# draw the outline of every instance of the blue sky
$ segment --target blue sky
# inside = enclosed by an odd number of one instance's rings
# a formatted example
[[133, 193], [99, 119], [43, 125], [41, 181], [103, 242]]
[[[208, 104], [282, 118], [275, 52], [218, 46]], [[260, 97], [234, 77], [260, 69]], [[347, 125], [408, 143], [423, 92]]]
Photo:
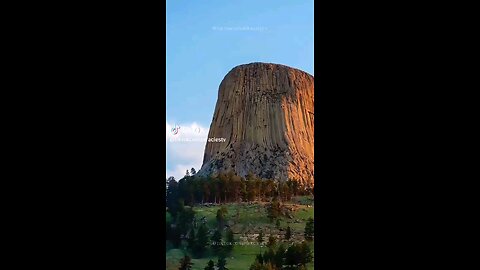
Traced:
[[[175, 125], [181, 127], [175, 136], [206, 138], [216, 102], [219, 84], [225, 75], [235, 66], [253, 62], [268, 62], [282, 64], [303, 70], [313, 75], [313, 0], [204, 0], [167, 0], [167, 35], [166, 39], [167, 45], [167, 120], [167, 137], [172, 136], [171, 129]], [[173, 175], [178, 179], [184, 175], [186, 168], [200, 169], [205, 142], [171, 142], [167, 141], [167, 176]]]

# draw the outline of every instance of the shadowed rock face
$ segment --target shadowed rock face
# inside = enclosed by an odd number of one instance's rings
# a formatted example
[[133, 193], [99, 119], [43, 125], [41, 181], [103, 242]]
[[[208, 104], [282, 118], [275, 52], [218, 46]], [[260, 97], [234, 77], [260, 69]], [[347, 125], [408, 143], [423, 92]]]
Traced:
[[209, 132], [208, 138], [226, 138], [222, 142], [207, 142], [204, 155], [203, 164], [198, 174], [203, 175], [232, 170], [243, 177], [250, 172], [261, 177], [284, 180], [291, 179], [313, 184], [314, 154], [314, 77], [305, 72], [282, 65], [265, 63], [252, 63], [235, 67], [228, 73], [220, 84], [218, 98]]

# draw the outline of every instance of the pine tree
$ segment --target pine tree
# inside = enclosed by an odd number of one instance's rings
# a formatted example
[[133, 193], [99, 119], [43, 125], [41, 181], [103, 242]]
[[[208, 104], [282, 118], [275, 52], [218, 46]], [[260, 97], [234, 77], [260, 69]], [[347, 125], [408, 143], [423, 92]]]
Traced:
[[214, 177], [215, 178], [212, 178], [211, 186], [213, 191], [214, 191], [214, 203], [217, 203], [217, 198], [219, 202], [220, 200], [220, 186], [218, 178]]
[[195, 215], [195, 211], [190, 207], [185, 207], [183, 211], [179, 212], [177, 220], [177, 227], [179, 230], [181, 234], [186, 234], [192, 226], [193, 220]]
[[247, 199], [249, 201], [254, 201], [256, 196], [255, 178], [255, 177], [251, 175], [252, 176], [247, 175], [246, 187]]
[[280, 269], [282, 268], [283, 262], [285, 255], [285, 248], [283, 244], [280, 244], [280, 245], [277, 250], [274, 257], [274, 263], [277, 268]]
[[232, 251], [233, 247], [235, 246], [233, 246], [235, 239], [234, 241], [234, 236], [233, 231], [229, 228], [228, 227], [226, 234], [226, 243], [225, 250], [228, 252]]
[[274, 198], [272, 202], [267, 206], [267, 211], [268, 217], [269, 217], [271, 222], [275, 219], [279, 217], [281, 212], [281, 207], [280, 203], [277, 198]]
[[276, 244], [276, 240], [274, 236], [272, 235], [270, 235], [268, 241], [267, 245], [268, 247], [272, 247]]
[[305, 227], [304, 236], [307, 241], [309, 241], [313, 240], [314, 230], [314, 220], [311, 218], [309, 218]]
[[287, 250], [285, 254], [285, 264], [291, 266], [296, 266], [299, 262], [297, 247], [294, 243], [294, 245], [291, 245]]
[[264, 264], [267, 264], [269, 262], [274, 262], [275, 257], [275, 253], [272, 248], [269, 248], [268, 251], [265, 252], [263, 257], [264, 259]]
[[308, 243], [303, 241], [299, 248], [299, 252], [300, 262], [302, 265], [306, 265], [308, 263], [312, 261], [312, 255], [310, 247]]
[[179, 270], [191, 270], [192, 268], [193, 263], [191, 262], [191, 258], [189, 256], [185, 255], [180, 261], [180, 265]]
[[258, 262], [256, 259], [253, 264], [250, 266], [249, 270], [264, 270], [264, 266]]
[[235, 176], [237, 175], [233, 176], [231, 180], [232, 184], [232, 188], [233, 194], [232, 193], [233, 199], [233, 200], [239, 202], [242, 190], [242, 181], [240, 176]]
[[262, 180], [257, 178], [254, 183], [254, 185], [256, 197], [257, 200], [262, 200], [261, 195], [260, 190], [261, 192], [261, 186]]
[[255, 180], [256, 178], [256, 176], [250, 171], [249, 171], [246, 177], [247, 182], [248, 181]]
[[262, 254], [257, 254], [256, 258], [256, 262], [257, 260], [260, 264], [264, 264], [262, 263], [264, 262]]
[[199, 228], [197, 234], [197, 241], [195, 245], [195, 253], [200, 256], [201, 256], [204, 254], [205, 250], [208, 245], [208, 230], [205, 224], [201, 224]]
[[225, 218], [228, 213], [228, 209], [223, 206], [218, 210], [217, 211], [216, 217], [218, 229], [221, 230], [223, 229], [226, 221], [226, 218]]
[[213, 261], [211, 260], [210, 259], [207, 265], [204, 269], [205, 270], [215, 270], [215, 266]]
[[288, 240], [291, 238], [291, 229], [289, 225], [286, 230], [285, 239]]
[[219, 178], [220, 196], [221, 198], [222, 196], [224, 200], [223, 200], [225, 204], [227, 201], [227, 197], [228, 177], [227, 175], [223, 173], [219, 173], [218, 178]]
[[168, 209], [168, 211], [172, 216], [175, 219], [179, 210], [178, 199], [179, 201], [179, 193], [178, 182], [172, 177], [170, 177], [167, 185], [166, 198], [166, 205]]
[[167, 240], [171, 240], [171, 222], [169, 222], [167, 221], [165, 225], [166, 225], [165, 228], [166, 241]]
[[247, 193], [245, 180], [242, 177], [240, 184], [239, 190], [242, 201], [247, 201]]
[[271, 262], [270, 262], [268, 263], [264, 266], [264, 269], [266, 270], [275, 270], [275, 268]]
[[188, 236], [188, 238], [187, 245], [190, 250], [194, 251], [195, 249], [196, 241], [195, 230], [192, 228]]
[[196, 201], [197, 203], [201, 203], [203, 204], [205, 200], [204, 192], [203, 188], [203, 184], [206, 182], [205, 178], [201, 177], [197, 178], [196, 177], [195, 191]]
[[290, 187], [287, 183], [284, 183], [283, 188], [283, 195], [286, 201], [287, 200], [291, 200], [292, 195]]
[[193, 206], [195, 202], [195, 182], [194, 178], [188, 177], [186, 180], [186, 193], [185, 198], [188, 204], [189, 205], [193, 207]]
[[259, 242], [261, 244], [263, 241], [263, 236], [264, 238], [263, 231], [260, 231], [259, 235], [257, 237], [258, 244]]
[[227, 264], [225, 259], [224, 257], [220, 257], [217, 262], [217, 269], [220, 270], [228, 270], [228, 268], [226, 268], [226, 264]]
[[170, 239], [172, 243], [174, 248], [179, 248], [181, 244], [180, 234], [181, 236], [181, 234], [178, 228], [174, 227], [176, 228], [171, 228], [170, 233], [171, 231], [170, 238]]
[[213, 235], [211, 239], [212, 241], [212, 245], [211, 245], [214, 252], [217, 253], [221, 250], [222, 246], [220, 245], [222, 238], [221, 232], [218, 230], [216, 230]]
[[268, 250], [264, 252], [263, 257], [263, 264], [266, 264], [272, 260], [272, 258], [270, 258], [270, 254]]

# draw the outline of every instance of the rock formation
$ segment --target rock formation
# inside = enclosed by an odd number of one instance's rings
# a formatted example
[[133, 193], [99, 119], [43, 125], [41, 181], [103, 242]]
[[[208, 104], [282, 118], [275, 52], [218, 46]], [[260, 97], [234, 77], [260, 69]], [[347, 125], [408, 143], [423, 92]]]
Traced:
[[278, 64], [262, 63], [252, 63], [235, 67], [227, 74], [220, 84], [218, 96], [213, 118], [210, 128], [204, 155], [203, 164], [198, 175], [215, 174], [221, 172], [234, 171], [237, 175], [244, 176], [251, 172], [260, 177], [284, 180], [291, 179], [314, 184], [314, 78], [309, 74], [300, 70]]

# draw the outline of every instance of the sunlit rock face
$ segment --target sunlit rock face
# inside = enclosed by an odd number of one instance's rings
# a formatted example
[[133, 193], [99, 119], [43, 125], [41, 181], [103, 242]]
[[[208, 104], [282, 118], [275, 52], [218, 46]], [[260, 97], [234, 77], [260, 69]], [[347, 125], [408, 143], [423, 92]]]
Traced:
[[303, 71], [282, 65], [266, 63], [252, 63], [235, 67], [223, 79], [219, 87], [218, 97], [208, 136], [209, 140], [206, 145], [203, 162], [199, 175], [216, 174], [220, 172], [234, 171], [238, 175], [244, 176], [250, 172], [263, 178], [272, 178], [282, 180], [291, 179], [314, 184], [314, 80], [313, 76]]

